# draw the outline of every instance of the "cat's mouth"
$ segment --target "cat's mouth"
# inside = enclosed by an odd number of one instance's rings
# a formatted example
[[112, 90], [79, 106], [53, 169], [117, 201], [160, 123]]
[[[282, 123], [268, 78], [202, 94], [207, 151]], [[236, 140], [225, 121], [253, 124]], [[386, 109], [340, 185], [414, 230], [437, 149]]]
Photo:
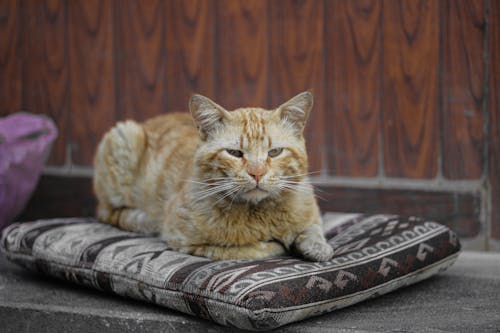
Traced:
[[242, 193], [241, 197], [245, 200], [251, 201], [256, 203], [265, 198], [269, 196], [269, 192], [257, 186], [252, 189], [243, 193]]
[[246, 194], [260, 194], [267, 193], [267, 191], [257, 186], [256, 187], [246, 192]]

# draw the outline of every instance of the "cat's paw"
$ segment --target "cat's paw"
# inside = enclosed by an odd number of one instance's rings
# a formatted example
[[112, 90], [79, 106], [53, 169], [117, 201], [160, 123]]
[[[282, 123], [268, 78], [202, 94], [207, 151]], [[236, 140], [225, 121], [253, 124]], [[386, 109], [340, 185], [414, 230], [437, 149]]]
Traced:
[[333, 249], [328, 243], [309, 238], [302, 241], [296, 244], [296, 247], [300, 254], [306, 259], [313, 261], [327, 261], [331, 259], [333, 255]]

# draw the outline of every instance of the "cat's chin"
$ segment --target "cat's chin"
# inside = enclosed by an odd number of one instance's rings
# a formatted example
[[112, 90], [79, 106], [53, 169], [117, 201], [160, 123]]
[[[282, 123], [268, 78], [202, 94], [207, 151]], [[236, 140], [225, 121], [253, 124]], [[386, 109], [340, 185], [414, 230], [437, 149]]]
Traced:
[[262, 200], [268, 197], [269, 196], [269, 192], [261, 189], [259, 188], [255, 188], [251, 190], [241, 194], [240, 197], [246, 201], [251, 201], [249, 202], [257, 203]]

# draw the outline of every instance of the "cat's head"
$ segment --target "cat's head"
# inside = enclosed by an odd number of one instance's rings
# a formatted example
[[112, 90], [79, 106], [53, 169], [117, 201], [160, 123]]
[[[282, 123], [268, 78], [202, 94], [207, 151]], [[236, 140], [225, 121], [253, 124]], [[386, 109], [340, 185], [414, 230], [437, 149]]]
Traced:
[[304, 185], [300, 183], [307, 172], [307, 157], [303, 132], [305, 125], [313, 104], [313, 95], [309, 92], [302, 92], [272, 111], [259, 108], [240, 108], [233, 111], [228, 111], [208, 98], [200, 95], [192, 95], [189, 108], [199, 132], [200, 144], [195, 156], [195, 164], [198, 180], [206, 184], [201, 186], [200, 197], [215, 196], [221, 198], [225, 196], [228, 200], [258, 202], [266, 198], [280, 195], [285, 191], [304, 191]]

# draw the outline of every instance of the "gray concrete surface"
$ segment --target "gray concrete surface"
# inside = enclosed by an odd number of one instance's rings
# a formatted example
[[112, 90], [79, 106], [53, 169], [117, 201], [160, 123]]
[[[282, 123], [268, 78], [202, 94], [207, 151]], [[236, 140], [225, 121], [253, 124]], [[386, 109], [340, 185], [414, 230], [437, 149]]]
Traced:
[[[451, 269], [431, 279], [378, 298], [355, 305], [335, 312], [283, 327], [275, 332], [341, 332], [345, 333], [364, 332], [432, 332], [500, 332], [500, 254], [469, 252], [464, 252]], [[235, 331], [204, 320], [195, 318], [167, 309], [72, 285], [27, 272], [8, 262], [0, 254], [0, 333], [45, 332], [204, 332], [231, 332]]]

